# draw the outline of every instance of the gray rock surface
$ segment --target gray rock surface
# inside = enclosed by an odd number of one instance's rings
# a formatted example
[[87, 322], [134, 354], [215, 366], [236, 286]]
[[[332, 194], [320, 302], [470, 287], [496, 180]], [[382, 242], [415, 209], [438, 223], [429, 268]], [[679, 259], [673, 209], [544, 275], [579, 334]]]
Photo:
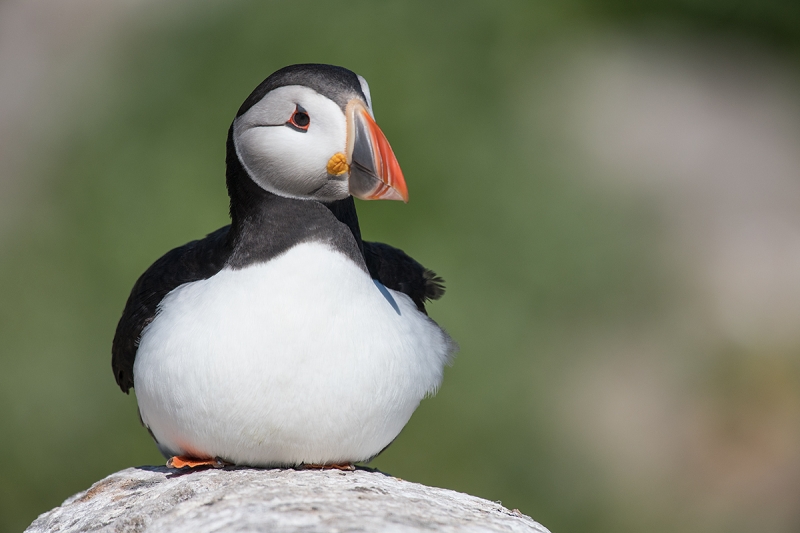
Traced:
[[61, 506], [43, 514], [33, 522], [26, 532], [77, 532], [82, 531], [117, 532], [201, 533], [208, 532], [323, 532], [344, 531], [399, 532], [435, 531], [450, 532], [531, 532], [548, 533], [547, 529], [516, 510], [508, 510], [500, 504], [457, 492], [408, 482], [375, 471], [359, 470], [349, 472], [275, 469], [265, 470], [232, 467], [218, 470], [204, 470], [187, 473], [162, 467], [140, 467], [123, 470], [107, 477], [86, 490], [67, 499]]

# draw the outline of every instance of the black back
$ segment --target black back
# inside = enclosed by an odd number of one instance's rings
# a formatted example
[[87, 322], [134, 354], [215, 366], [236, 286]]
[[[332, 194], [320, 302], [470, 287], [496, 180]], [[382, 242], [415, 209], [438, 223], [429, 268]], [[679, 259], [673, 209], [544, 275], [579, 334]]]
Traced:
[[[231, 128], [228, 133], [226, 160], [226, 181], [230, 198], [231, 225], [222, 228], [201, 239], [171, 250], [150, 266], [135, 283], [117, 327], [112, 346], [112, 368], [118, 385], [126, 393], [134, 386], [133, 367], [142, 331], [156, 317], [159, 304], [168, 293], [184, 284], [210, 278], [225, 267], [237, 269], [268, 261], [300, 243], [314, 241], [327, 243], [344, 254], [386, 287], [409, 295], [421, 312], [425, 312], [425, 301], [440, 298], [444, 294], [443, 280], [400, 250], [385, 244], [362, 241], [353, 197], [326, 204], [311, 200], [299, 200], [281, 197], [266, 191], [252, 181], [242, 166], [235, 152]], [[322, 94], [344, 88], [361, 91], [357, 77], [348, 70], [326, 65], [295, 65], [276, 72], [259, 85], [242, 105], [240, 115], [272, 89], [284, 85], [301, 84], [310, 86]], [[320, 69], [325, 76], [311, 76], [315, 69]], [[317, 88], [309, 78], [314, 78]]]

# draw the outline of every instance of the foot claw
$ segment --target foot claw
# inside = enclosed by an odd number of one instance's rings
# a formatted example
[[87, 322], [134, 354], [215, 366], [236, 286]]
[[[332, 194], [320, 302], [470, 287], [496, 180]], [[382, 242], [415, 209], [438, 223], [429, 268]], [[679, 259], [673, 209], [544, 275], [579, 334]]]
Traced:
[[301, 467], [302, 469], [311, 470], [330, 470], [353, 471], [356, 469], [352, 463], [346, 463], [344, 464], [302, 464]]

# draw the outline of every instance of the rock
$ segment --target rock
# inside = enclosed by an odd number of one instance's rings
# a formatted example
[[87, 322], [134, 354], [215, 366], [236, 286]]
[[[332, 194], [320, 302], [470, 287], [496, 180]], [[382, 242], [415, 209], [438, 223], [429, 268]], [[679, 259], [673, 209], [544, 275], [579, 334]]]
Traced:
[[549, 533], [547, 529], [516, 510], [508, 510], [500, 504], [457, 492], [404, 481], [379, 472], [362, 469], [348, 472], [281, 469], [264, 470], [234, 467], [187, 472], [161, 467], [139, 467], [124, 470], [107, 477], [86, 490], [67, 499], [61, 506], [39, 516], [25, 532], [29, 533], [94, 531], [109, 532], [154, 532], [165, 533], [242, 532], [249, 531], [282, 532], [375, 531], [410, 532], [419, 531], [474, 532], [484, 531]]

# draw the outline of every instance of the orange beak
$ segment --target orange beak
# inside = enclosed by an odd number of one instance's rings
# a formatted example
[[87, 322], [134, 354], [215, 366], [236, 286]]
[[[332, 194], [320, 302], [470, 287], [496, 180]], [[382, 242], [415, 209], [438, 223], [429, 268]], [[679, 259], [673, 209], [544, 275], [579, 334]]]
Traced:
[[377, 125], [360, 99], [352, 99], [346, 107], [347, 127], [347, 158], [350, 168], [349, 191], [352, 196], [366, 200], [374, 200], [379, 199], [408, 201], [407, 187], [400, 167], [386, 137]]

